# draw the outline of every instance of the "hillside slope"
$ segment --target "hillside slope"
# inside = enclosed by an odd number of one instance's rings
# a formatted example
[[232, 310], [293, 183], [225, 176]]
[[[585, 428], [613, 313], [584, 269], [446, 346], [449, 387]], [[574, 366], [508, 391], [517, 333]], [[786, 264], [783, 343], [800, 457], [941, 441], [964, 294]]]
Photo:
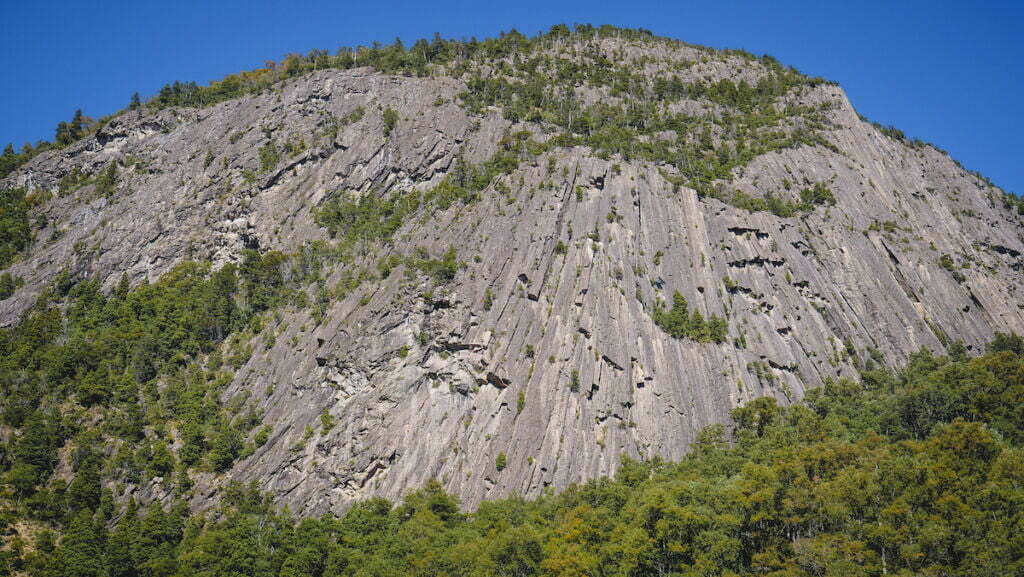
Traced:
[[[367, 68], [317, 54], [285, 62], [276, 81], [192, 107], [169, 90], [139, 110], [124, 111], [72, 145], [41, 153], [6, 177], [6, 187], [23, 187], [31, 197], [34, 240], [5, 272], [24, 283], [0, 304], [0, 323], [14, 328], [47, 286], [94, 278], [105, 293], [158, 280], [185, 261], [244, 264], [251, 254], [273, 255], [268, 284], [289, 292], [257, 310], [253, 287], [238, 299], [256, 320], [214, 339], [217, 358], [250, 347], [212, 392], [252, 449], [233, 453], [229, 467], [186, 466], [193, 505], [204, 508], [227, 480], [252, 481], [302, 515], [338, 511], [371, 494], [395, 498], [434, 479], [468, 504], [513, 493], [534, 494], [616, 471], [621, 457], [680, 459], [703, 427], [728, 421], [730, 410], [760, 395], [791, 403], [830, 378], [853, 377], [867, 363], [901, 363], [922, 346], [940, 352], [957, 341], [975, 349], [998, 331], [1024, 333], [1022, 218], [1014, 201], [931, 146], [908, 141], [860, 118], [839, 87], [741, 53], [719, 52], [627, 31], [601, 30], [523, 38], [513, 35], [480, 44], [441, 43], [422, 69], [412, 67], [418, 48], [381, 50], [409, 60]], [[165, 441], [175, 456], [185, 444], [180, 421], [158, 422], [169, 375], [210, 361], [208, 348], [139, 378], [147, 424], [142, 442], [103, 433], [109, 457], [125, 444]], [[120, 498], [167, 499], [182, 487], [179, 478], [148, 473], [127, 481], [110, 471], [104, 482]], [[110, 419], [103, 402], [88, 405], [78, 423]], [[75, 460], [64, 454], [54, 474], [72, 480]], [[55, 394], [40, 397], [55, 406], [73, 400]]]

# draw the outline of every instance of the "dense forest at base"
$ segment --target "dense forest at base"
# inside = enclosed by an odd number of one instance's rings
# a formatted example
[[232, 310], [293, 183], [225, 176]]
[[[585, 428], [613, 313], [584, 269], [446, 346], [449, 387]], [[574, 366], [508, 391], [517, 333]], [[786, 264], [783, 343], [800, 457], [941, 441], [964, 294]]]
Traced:
[[[706, 428], [686, 458], [677, 463], [623, 459], [618, 473], [533, 500], [516, 497], [482, 503], [474, 512], [466, 511], [435, 482], [395, 503], [377, 497], [357, 504], [342, 516], [297, 519], [252, 486], [232, 485], [216, 510], [192, 515], [182, 500], [162, 506], [117, 505], [102, 496], [97, 476], [90, 486], [65, 491], [88, 501], [65, 500], [47, 523], [29, 521], [16, 498], [2, 520], [5, 536], [0, 573], [45, 576], [449, 576], [641, 576], [770, 575], [774, 576], [945, 575], [1024, 575], [1024, 338], [999, 334], [983, 355], [971, 359], [956, 345], [948, 357], [921, 350], [901, 369], [866, 367], [859, 381], [838, 381], [810, 391], [802, 402], [785, 408], [770, 398], [760, 398], [732, 411], [733, 425]], [[7, 472], [8, 498], [16, 483]]]

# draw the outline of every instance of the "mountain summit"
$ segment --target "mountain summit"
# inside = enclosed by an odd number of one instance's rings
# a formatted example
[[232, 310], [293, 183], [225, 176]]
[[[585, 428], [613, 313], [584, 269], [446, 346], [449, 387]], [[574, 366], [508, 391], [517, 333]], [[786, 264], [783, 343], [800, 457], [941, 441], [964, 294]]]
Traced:
[[513, 32], [487, 41], [432, 41], [301, 55], [204, 86], [177, 83], [105, 120], [65, 125], [56, 144], [4, 155], [1, 322], [5, 327], [4, 437], [41, 436], [56, 456], [30, 461], [33, 481], [81, 478], [83, 446], [93, 450], [93, 468], [114, 500], [147, 503], [185, 494], [201, 510], [232, 481], [251, 482], [303, 516], [339, 511], [368, 496], [398, 497], [435, 479], [468, 504], [517, 493], [532, 495], [617, 471], [621, 457], [681, 459], [704, 426], [729, 422], [730, 410], [758, 396], [793, 404], [810, 388], [875, 366], [903, 363], [923, 346], [937, 352], [975, 350], [999, 332], [1024, 333], [1022, 204], [934, 147], [860, 118], [839, 86], [748, 53], [707, 49], [633, 30], [557, 27], [532, 39]]

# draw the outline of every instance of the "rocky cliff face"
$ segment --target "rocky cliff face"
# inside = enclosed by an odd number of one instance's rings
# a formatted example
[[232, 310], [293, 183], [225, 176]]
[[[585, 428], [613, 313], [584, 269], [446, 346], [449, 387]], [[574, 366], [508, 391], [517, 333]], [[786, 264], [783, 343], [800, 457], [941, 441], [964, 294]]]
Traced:
[[[45, 219], [30, 250], [8, 270], [26, 283], [0, 306], [0, 321], [10, 326], [61, 271], [100, 278], [109, 290], [126, 274], [133, 283], [156, 278], [184, 259], [236, 262], [246, 248], [294, 253], [316, 241], [333, 242], [313, 216], [329, 197], [426, 193], [450, 178], [460, 162], [479, 165], [508, 145], [510, 134], [547, 144], [495, 176], [474, 201], [421, 205], [386, 243], [362, 245], [356, 259], [327, 266], [326, 287], [363, 272], [372, 277], [313, 313], [310, 307], [290, 306], [273, 311], [252, 341], [253, 352], [222, 395], [257, 407], [272, 431], [267, 442], [224, 474], [196, 473], [195, 505], [201, 506], [228, 480], [254, 481], [297, 511], [315, 515], [372, 495], [395, 497], [434, 478], [468, 503], [517, 492], [529, 495], [615, 471], [621, 456], [678, 458], [706, 425], [727, 422], [729, 409], [764, 394], [790, 402], [825, 380], [854, 375], [863, 362], [900, 362], [921, 346], [940, 351], [955, 339], [975, 348], [999, 331], [1024, 332], [1022, 217], [1003, 205], [1003, 194], [935, 149], [891, 137], [859, 118], [839, 87], [819, 82], [782, 97], [777, 107], [816, 106], [818, 142], [801, 142], [759, 153], [714, 183], [757, 199], [769, 193], [796, 200], [799, 189], [821, 184], [835, 199], [787, 214], [751, 210], [680, 181], [676, 167], [642, 155], [604, 154], [584, 140], [560, 144], [542, 120], [510, 118], [499, 105], [474, 110], [464, 105], [468, 79], [455, 73], [406, 78], [358, 68], [310, 72], [260, 92], [206, 107], [124, 112], [82, 142], [39, 156], [9, 177], [7, 184], [57, 192], [70, 173], [97, 174], [114, 161], [121, 167], [115, 194], [99, 195], [91, 183], [56, 195], [34, 210]], [[673, 43], [603, 38], [540, 48], [581, 58], [619, 56], [652, 83], [671, 74], [683, 82], [756, 81], [768, 72], [758, 61]], [[720, 343], [672, 338], [653, 321], [653, 309], [677, 290], [695, 311], [727, 319], [728, 339]], [[402, 261], [385, 277], [376, 266], [390, 255], [440, 255], [453, 246], [461, 265], [451, 282], [438, 282]], [[693, 92], [665, 104], [666, 109], [717, 119], [731, 113], [718, 102]], [[582, 84], [573, 89], [584, 104], [601, 103], [611, 92]], [[729, 127], [711, 130], [715, 146], [728, 146]], [[162, 496], [158, 483], [138, 488], [139, 495]]]

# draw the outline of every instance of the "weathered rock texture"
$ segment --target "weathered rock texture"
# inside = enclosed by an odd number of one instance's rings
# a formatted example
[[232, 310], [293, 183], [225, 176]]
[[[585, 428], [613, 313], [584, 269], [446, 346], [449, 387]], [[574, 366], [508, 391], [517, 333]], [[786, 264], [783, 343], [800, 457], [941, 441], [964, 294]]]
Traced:
[[[224, 398], [247, 394], [273, 430], [267, 443], [224, 475], [200, 474], [196, 502], [201, 505], [226, 479], [253, 480], [305, 515], [339, 509], [370, 494], [395, 497], [434, 478], [469, 503], [516, 492], [532, 495], [616, 470], [621, 455], [676, 458], [683, 454], [703, 426], [727, 421], [730, 408], [763, 394], [790, 401], [829, 378], [855, 375], [854, 361], [874, 349], [886, 362], [899, 362], [922, 346], [941, 351], [949, 338], [976, 348], [998, 331], [1024, 332], [1021, 219], [1000, 205], [1000, 191], [967, 173], [942, 152], [892, 139], [859, 118], [838, 86], [820, 85], [810, 97], [834, 103], [826, 138], [836, 147], [804, 146], [762, 156], [735, 174], [734, 187], [751, 192], [782, 189], [784, 181], [828, 183], [838, 203], [792, 219], [747, 212], [671, 185], [651, 163], [600, 159], [585, 148], [555, 149], [498, 178], [475, 204], [421, 210], [373, 258], [423, 247], [436, 256], [452, 245], [465, 265], [445, 287], [397, 272], [332, 303], [322, 322], [297, 308], [273, 314]], [[27, 284], [0, 305], [0, 321], [10, 325], [61, 270], [99, 276], [110, 289], [125, 272], [133, 282], [157, 277], [184, 259], [237, 260], [244, 247], [290, 251], [327, 236], [311, 215], [327, 194], [343, 189], [378, 195], [395, 189], [428, 189], [440, 182], [460, 153], [472, 162], [487, 159], [510, 124], [498, 111], [472, 118], [456, 102], [463, 83], [451, 78], [402, 78], [361, 70], [316, 72], [259, 94], [205, 108], [121, 114], [90, 139], [38, 157], [11, 177], [9, 183], [50, 190], [74, 167], [93, 174], [117, 158], [125, 167], [115, 196], [98, 199], [89, 186], [39, 207], [47, 223], [30, 252], [9, 270]], [[705, 344], [668, 337], [650, 318], [654, 301], [679, 290], [696, 310], [728, 317], [729, 343]], [[304, 141], [305, 149], [262, 173], [257, 149], [268, 142]], [[389, 137], [384, 137], [382, 109], [399, 110], [400, 118]], [[952, 255], [963, 281], [938, 263], [942, 254]], [[319, 425], [324, 411], [338, 423], [327, 433]], [[342, 121], [360, 106], [367, 112], [355, 122]], [[508, 456], [505, 470], [495, 468], [498, 453]]]

